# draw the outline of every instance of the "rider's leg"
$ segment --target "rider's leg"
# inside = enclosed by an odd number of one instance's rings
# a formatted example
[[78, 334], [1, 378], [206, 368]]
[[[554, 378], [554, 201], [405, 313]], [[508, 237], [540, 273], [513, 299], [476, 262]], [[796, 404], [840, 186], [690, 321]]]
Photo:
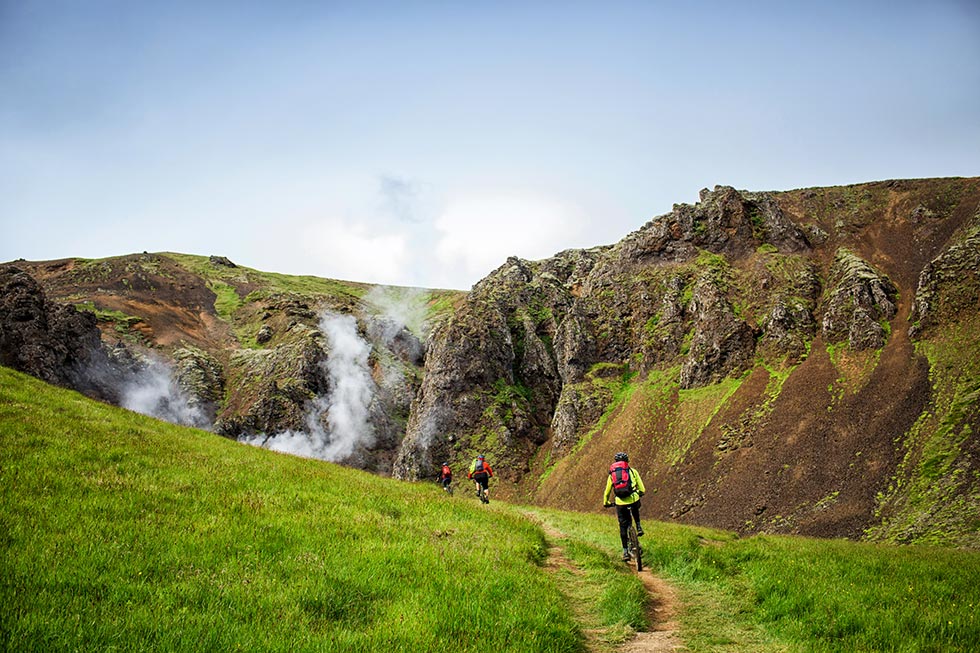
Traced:
[[630, 505], [630, 511], [634, 522], [636, 526], [638, 536], [642, 536], [644, 532], [640, 524], [640, 517], [639, 510], [641, 505], [640, 500], [638, 500]]
[[617, 504], [616, 509], [620, 530], [621, 542], [623, 549], [623, 560], [629, 560], [628, 539], [628, 529], [630, 525], [631, 515], [630, 510], [630, 506]]

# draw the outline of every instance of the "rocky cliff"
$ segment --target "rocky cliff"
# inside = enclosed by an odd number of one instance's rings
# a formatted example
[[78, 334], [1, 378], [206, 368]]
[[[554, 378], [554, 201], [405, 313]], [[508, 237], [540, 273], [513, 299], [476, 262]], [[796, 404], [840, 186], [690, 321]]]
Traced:
[[696, 206], [678, 205], [613, 246], [565, 252], [543, 261], [511, 259], [475, 286], [460, 309], [435, 333], [394, 474], [404, 478], [425, 477], [440, 458], [463, 465], [479, 451], [488, 455], [504, 477], [499, 491], [513, 499], [587, 510], [598, 509], [607, 465], [615, 451], [626, 449], [655, 492], [644, 500], [647, 515], [733, 529], [977, 545], [980, 490], [977, 430], [978, 349], [980, 182], [970, 179], [901, 181], [780, 193], [751, 193], [723, 187], [703, 191]]

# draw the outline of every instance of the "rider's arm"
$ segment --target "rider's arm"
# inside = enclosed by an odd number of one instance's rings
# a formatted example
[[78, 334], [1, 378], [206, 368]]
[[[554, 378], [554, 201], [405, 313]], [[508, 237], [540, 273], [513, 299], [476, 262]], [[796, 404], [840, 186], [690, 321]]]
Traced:
[[604, 492], [603, 505], [609, 505], [613, 503], [611, 499], [612, 489], [612, 480], [611, 476], [607, 476], [607, 480], [606, 487]]
[[631, 467], [631, 472], [634, 473], [635, 483], [636, 489], [641, 495], [646, 493], [645, 487], [640, 476], [639, 472], [632, 468]]

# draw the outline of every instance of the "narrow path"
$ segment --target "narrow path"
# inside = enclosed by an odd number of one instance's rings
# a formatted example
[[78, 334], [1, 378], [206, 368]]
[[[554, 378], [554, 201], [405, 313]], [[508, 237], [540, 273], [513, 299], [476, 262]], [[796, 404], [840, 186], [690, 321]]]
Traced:
[[650, 598], [650, 606], [648, 616], [651, 625], [649, 631], [637, 633], [634, 638], [619, 649], [619, 653], [663, 653], [687, 650], [679, 636], [679, 628], [676, 618], [681, 606], [675, 589], [667, 582], [646, 569], [638, 574], [646, 589]]
[[[687, 650], [680, 637], [676, 616], [681, 608], [676, 590], [668, 583], [648, 570], [645, 570], [638, 575], [646, 588], [649, 596], [648, 620], [650, 624], [650, 630], [646, 632], [639, 632], [617, 649], [617, 653], [669, 653]], [[548, 544], [548, 557], [544, 567], [552, 572], [563, 570], [576, 574], [583, 573], [565, 556], [560, 542], [566, 536], [549, 525], [538, 522], [545, 534]], [[593, 653], [607, 653], [611, 648], [602, 642], [603, 629], [584, 628], [587, 649]], [[577, 620], [581, 623], [587, 622], [582, 608], [573, 600], [570, 607]]]

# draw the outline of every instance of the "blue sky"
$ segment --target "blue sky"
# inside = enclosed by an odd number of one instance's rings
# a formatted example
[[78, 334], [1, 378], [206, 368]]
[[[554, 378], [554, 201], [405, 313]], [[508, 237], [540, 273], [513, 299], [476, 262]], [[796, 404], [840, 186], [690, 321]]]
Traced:
[[694, 203], [701, 188], [724, 184], [750, 190], [777, 190], [898, 178], [980, 175], [980, 3], [968, 0], [924, 2], [357, 2], [45, 2], [0, 0], [0, 260], [106, 256], [145, 251], [217, 254], [262, 270], [403, 285], [467, 288], [512, 255], [538, 259], [568, 248], [613, 243], [678, 202]]

